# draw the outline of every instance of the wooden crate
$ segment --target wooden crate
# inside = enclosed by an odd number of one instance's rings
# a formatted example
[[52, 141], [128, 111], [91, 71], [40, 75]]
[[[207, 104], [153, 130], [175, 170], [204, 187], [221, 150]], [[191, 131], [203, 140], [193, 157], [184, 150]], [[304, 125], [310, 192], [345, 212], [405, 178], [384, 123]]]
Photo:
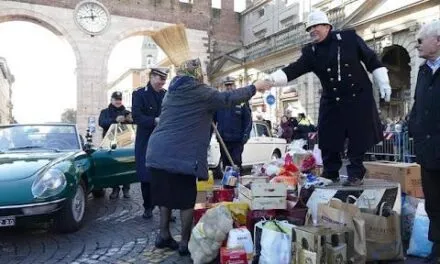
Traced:
[[280, 183], [252, 183], [250, 189], [243, 185], [239, 183], [239, 199], [240, 201], [248, 203], [252, 211], [253, 210], [259, 210], [282, 209], [287, 209], [287, 188], [284, 184]]
[[269, 181], [269, 177], [267, 176], [256, 176], [246, 175], [244, 176], [240, 176], [239, 178], [240, 184], [245, 185], [249, 184], [250, 183], [268, 183]]

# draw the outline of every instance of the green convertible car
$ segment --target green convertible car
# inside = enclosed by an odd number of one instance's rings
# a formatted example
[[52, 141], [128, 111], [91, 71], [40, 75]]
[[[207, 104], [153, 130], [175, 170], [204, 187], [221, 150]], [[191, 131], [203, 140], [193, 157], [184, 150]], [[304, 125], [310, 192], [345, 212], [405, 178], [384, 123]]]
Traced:
[[0, 126], [0, 227], [13, 226], [23, 221], [53, 220], [55, 227], [61, 232], [73, 232], [79, 229], [83, 223], [86, 210], [87, 197], [91, 192], [94, 197], [102, 197], [105, 193], [105, 188], [120, 184], [136, 182], [134, 152], [135, 125], [112, 125], [99, 147], [95, 148], [88, 143], [84, 144], [82, 138], [78, 133], [76, 126], [72, 124], [30, 124], [28, 125], [12, 125]]

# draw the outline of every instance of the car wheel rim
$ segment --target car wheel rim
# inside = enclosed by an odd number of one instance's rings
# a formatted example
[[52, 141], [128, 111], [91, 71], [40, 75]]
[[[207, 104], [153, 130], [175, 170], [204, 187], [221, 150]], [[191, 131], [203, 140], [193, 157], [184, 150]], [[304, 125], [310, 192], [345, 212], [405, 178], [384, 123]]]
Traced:
[[80, 184], [77, 189], [76, 193], [73, 199], [72, 200], [72, 209], [73, 217], [76, 222], [80, 222], [82, 219], [84, 215], [85, 207], [85, 197], [83, 188]]

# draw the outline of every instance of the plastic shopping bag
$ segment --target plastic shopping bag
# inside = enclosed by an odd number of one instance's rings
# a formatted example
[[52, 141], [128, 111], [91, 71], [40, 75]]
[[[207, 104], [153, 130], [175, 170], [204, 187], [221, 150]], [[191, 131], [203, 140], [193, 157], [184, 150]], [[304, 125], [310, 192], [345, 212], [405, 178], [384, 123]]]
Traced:
[[425, 210], [424, 202], [420, 202], [417, 207], [412, 233], [408, 250], [406, 254], [421, 257], [426, 257], [430, 255], [433, 243], [428, 240], [429, 219]]
[[278, 224], [275, 220], [273, 223], [277, 226], [276, 231], [269, 227], [263, 226], [261, 238], [260, 242], [261, 248], [261, 254], [259, 260], [259, 264], [290, 264], [291, 260], [292, 250], [292, 236], [290, 230], [290, 233], [280, 226]]

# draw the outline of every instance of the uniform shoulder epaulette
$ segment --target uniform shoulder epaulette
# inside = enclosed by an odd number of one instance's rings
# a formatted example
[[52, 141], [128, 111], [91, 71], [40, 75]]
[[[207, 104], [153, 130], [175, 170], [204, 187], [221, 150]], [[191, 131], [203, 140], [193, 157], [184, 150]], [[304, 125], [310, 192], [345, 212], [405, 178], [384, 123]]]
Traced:
[[141, 87], [143, 86], [135, 88], [134, 87], [134, 91], [137, 91], [146, 87]]

